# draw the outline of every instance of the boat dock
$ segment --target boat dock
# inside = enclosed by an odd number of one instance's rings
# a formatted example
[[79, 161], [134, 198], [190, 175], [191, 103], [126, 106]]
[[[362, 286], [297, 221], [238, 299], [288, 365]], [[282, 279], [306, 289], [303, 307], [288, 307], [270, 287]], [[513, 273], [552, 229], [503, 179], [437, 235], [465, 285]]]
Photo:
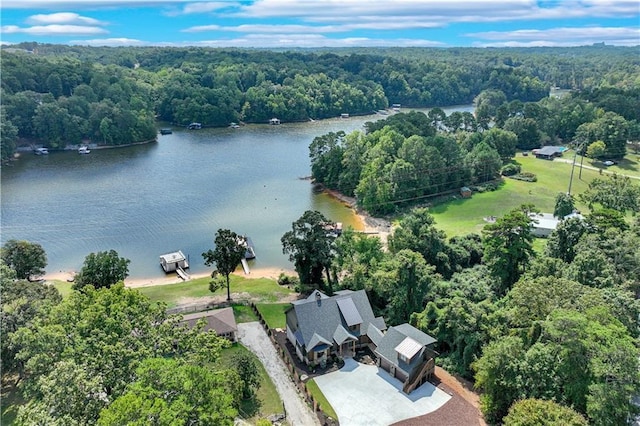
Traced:
[[250, 269], [247, 261], [246, 258], [242, 258], [241, 261], [242, 267], [245, 275], [249, 275], [250, 273]]
[[190, 277], [181, 267], [177, 267], [176, 272], [179, 277], [184, 281], [186, 281], [190, 279]]

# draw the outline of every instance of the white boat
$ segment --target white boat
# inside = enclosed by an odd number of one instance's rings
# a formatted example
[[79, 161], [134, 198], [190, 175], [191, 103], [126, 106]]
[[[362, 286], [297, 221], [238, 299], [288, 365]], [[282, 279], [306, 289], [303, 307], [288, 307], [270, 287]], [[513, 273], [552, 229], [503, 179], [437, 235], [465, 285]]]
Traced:
[[236, 129], [241, 127], [240, 126], [240, 125], [234, 122], [232, 122], [229, 127]]
[[82, 146], [78, 149], [78, 153], [81, 154], [89, 154], [91, 152], [87, 146]]
[[34, 151], [35, 154], [38, 155], [48, 155], [49, 153], [48, 149], [45, 147], [41, 147], [43, 148], [36, 148]]

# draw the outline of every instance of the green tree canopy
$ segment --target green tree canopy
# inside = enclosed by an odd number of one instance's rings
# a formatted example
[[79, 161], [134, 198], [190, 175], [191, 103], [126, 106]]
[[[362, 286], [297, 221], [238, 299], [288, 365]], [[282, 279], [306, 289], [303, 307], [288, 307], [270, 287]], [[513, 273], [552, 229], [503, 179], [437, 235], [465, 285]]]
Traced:
[[128, 267], [130, 260], [120, 257], [115, 250], [110, 250], [104, 252], [92, 253], [87, 256], [79, 273], [75, 275], [73, 287], [76, 290], [80, 290], [85, 286], [90, 285], [96, 288], [109, 287], [124, 280], [128, 275]]
[[551, 401], [531, 398], [521, 400], [514, 403], [509, 410], [508, 414], [503, 420], [504, 426], [587, 426], [588, 422], [581, 414], [570, 408]]
[[[331, 268], [335, 253], [335, 237], [328, 230], [335, 224], [328, 220], [320, 212], [307, 210], [297, 221], [292, 223], [292, 230], [285, 233], [281, 239], [284, 254], [289, 254], [289, 258], [293, 263], [302, 283], [322, 289], [330, 294], [334, 293], [332, 287]], [[326, 274], [326, 282], [323, 281], [323, 273]]]
[[498, 295], [504, 295], [519, 278], [523, 272], [530, 258], [534, 256], [532, 245], [533, 236], [530, 230], [533, 219], [529, 215], [533, 207], [525, 205], [515, 209], [498, 219], [495, 223], [486, 225], [483, 230], [485, 252], [484, 261], [488, 266], [494, 276], [501, 281], [497, 291]]
[[225, 229], [218, 229], [215, 236], [215, 249], [202, 253], [202, 255], [205, 261], [205, 265], [210, 266], [215, 264], [216, 271], [224, 276], [226, 280], [227, 292], [227, 300], [231, 300], [230, 291], [230, 275], [237, 267], [241, 262], [245, 255], [247, 249], [246, 245], [246, 239], [232, 231]]
[[6, 242], [0, 250], [0, 256], [2, 260], [7, 266], [15, 271], [16, 278], [21, 279], [29, 279], [33, 276], [43, 275], [45, 273], [44, 269], [47, 264], [47, 259], [46, 254], [41, 245], [22, 240], [18, 241], [13, 239]]

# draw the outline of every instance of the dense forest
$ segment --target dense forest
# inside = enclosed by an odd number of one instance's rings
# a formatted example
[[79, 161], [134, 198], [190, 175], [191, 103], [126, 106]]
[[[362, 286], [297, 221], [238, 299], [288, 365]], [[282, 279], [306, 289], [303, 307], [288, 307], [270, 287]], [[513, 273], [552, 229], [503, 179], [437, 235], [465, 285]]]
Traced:
[[[607, 104], [617, 103], [620, 93], [635, 88], [640, 73], [636, 50], [632, 48], [594, 47], [559, 49], [354, 49], [285, 51], [194, 48], [169, 48], [151, 47], [101, 48], [26, 43], [2, 48], [2, 159], [12, 156], [16, 141], [23, 139], [54, 149], [89, 141], [96, 144], [121, 145], [153, 139], [156, 134], [155, 119], [179, 125], [199, 122], [206, 126], [226, 126], [232, 122], [265, 122], [275, 116], [286, 122], [338, 116], [342, 113], [367, 114], [397, 103], [411, 107], [432, 107], [471, 103], [483, 90], [503, 94], [507, 101], [534, 102], [545, 98], [552, 86], [585, 91], [585, 102], [595, 97]], [[638, 108], [629, 100], [623, 115], [637, 114]], [[607, 93], [590, 92], [597, 89]]]
[[409, 205], [468, 186], [473, 189], [491, 183], [502, 175], [515, 175], [526, 180], [512, 160], [518, 150], [531, 150], [546, 145], [569, 145], [596, 159], [620, 159], [627, 153], [627, 146], [637, 151], [640, 138], [640, 89], [599, 88], [561, 97], [548, 97], [536, 102], [508, 101], [503, 92], [491, 89], [483, 91], [475, 98], [476, 114], [455, 112], [448, 116], [438, 107], [432, 109], [426, 114], [415, 112], [396, 114], [384, 120], [366, 123], [365, 130], [346, 134], [339, 132], [316, 137], [310, 147], [312, 175], [317, 182], [350, 196], [356, 196], [360, 207], [374, 214], [389, 214]]
[[[8, 159], [21, 138], [54, 148], [88, 139], [101, 144], [125, 144], [156, 137], [156, 118], [181, 125], [197, 120], [208, 126], [226, 126], [230, 121], [263, 122], [273, 116], [292, 121], [330, 117], [341, 113], [364, 114], [395, 103], [432, 108], [428, 113], [399, 113], [366, 125], [364, 131], [318, 135], [309, 146], [314, 180], [357, 199], [359, 206], [374, 214], [394, 214], [395, 223], [385, 246], [379, 238], [347, 229], [339, 238], [325, 232], [329, 221], [318, 212], [306, 212], [293, 226], [293, 230], [314, 231], [297, 246], [291, 232], [282, 236], [283, 252], [291, 254], [303, 292], [317, 287], [328, 293], [341, 289], [366, 290], [376, 315], [383, 315], [389, 326], [409, 322], [437, 339], [438, 364], [473, 381], [481, 395], [482, 409], [488, 424], [555, 424], [539, 420], [556, 416], [556, 424], [624, 425], [638, 413], [632, 399], [640, 394], [640, 299], [640, 185], [625, 176], [597, 176], [581, 195], [557, 194], [554, 214], [561, 218], [574, 211], [577, 198], [589, 209], [580, 217], [564, 218], [542, 246], [535, 244], [531, 229], [537, 206], [524, 205], [502, 214], [476, 234], [447, 237], [423, 203], [425, 199], [467, 186], [486, 189], [504, 174], [533, 180], [512, 161], [516, 152], [556, 144], [570, 145], [594, 159], [617, 159], [640, 147], [640, 62], [637, 48], [608, 47], [511, 49], [366, 49], [277, 51], [183, 48], [92, 48], [27, 44], [2, 51], [2, 156]], [[45, 253], [27, 242], [3, 248], [0, 274], [3, 371], [19, 375], [26, 403], [19, 411], [24, 424], [114, 424], [154, 411], [192, 420], [196, 412], [205, 424], [231, 424], [242, 395], [237, 372], [219, 364], [221, 341], [196, 331], [187, 333], [159, 307], [111, 279], [108, 288], [74, 290], [63, 302], [56, 289], [26, 280], [46, 267]], [[476, 113], [444, 113], [440, 106], [475, 102]], [[572, 90], [564, 97], [548, 97], [551, 86]], [[162, 407], [152, 407], [146, 398], [155, 398]], [[184, 383], [199, 385], [194, 393]]]

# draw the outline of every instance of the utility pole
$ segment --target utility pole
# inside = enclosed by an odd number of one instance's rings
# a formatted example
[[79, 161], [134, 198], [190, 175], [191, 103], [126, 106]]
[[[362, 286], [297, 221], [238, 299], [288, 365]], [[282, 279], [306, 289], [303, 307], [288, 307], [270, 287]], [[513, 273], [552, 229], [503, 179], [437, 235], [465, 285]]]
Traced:
[[574, 169], [576, 161], [577, 153], [579, 148], [576, 148], [574, 155], [571, 172], [570, 176], [570, 180], [567, 194], [570, 195], [571, 195], [571, 190], [573, 177], [574, 173]]

